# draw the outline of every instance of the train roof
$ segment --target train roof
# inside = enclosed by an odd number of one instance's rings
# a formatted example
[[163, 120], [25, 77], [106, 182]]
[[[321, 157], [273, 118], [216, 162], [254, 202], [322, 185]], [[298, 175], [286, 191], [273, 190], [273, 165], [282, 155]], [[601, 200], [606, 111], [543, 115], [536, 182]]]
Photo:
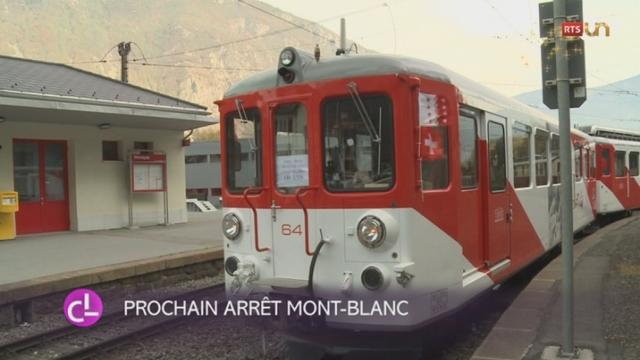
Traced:
[[640, 132], [631, 130], [620, 129], [598, 126], [587, 126], [585, 127], [581, 127], [580, 129], [594, 137], [605, 138], [619, 140], [623, 140], [635, 142], [640, 142]]
[[[433, 62], [404, 56], [376, 54], [339, 56], [322, 59], [318, 62], [309, 62], [303, 65], [304, 83], [344, 78], [396, 74], [406, 74], [415, 75], [428, 79], [445, 82], [456, 86], [462, 95], [464, 103], [473, 106], [502, 115], [508, 116], [521, 121], [525, 121], [537, 126], [552, 125], [551, 130], [557, 131], [557, 119], [507, 96], [501, 94], [483, 85]], [[225, 99], [257, 91], [286, 85], [278, 85], [277, 62], [275, 60], [273, 70], [267, 70], [249, 77], [231, 86], [224, 95]], [[576, 129], [571, 130], [576, 134], [586, 138], [590, 135]]]

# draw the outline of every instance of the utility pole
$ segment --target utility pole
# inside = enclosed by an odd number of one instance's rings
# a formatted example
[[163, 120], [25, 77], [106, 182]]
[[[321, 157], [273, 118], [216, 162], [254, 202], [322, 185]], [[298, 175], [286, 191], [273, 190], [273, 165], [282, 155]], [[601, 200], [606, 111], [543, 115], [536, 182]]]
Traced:
[[128, 83], [128, 56], [131, 50], [131, 42], [120, 42], [118, 45], [118, 52], [121, 57], [121, 81], [123, 82]]

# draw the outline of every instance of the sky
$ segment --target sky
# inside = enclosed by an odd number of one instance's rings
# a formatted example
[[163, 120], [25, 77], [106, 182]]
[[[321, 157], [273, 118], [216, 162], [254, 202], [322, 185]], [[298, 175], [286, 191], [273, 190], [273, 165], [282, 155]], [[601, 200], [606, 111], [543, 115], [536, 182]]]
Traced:
[[[261, 0], [271, 5], [298, 16], [321, 24], [334, 31], [339, 32], [339, 20], [321, 21], [342, 14], [347, 14], [347, 37], [362, 46], [379, 52], [411, 56], [435, 62], [508, 95], [515, 95], [540, 88], [541, 79], [540, 62], [540, 40], [538, 26], [538, 0], [385, 0], [328, 0], [318, 1], [282, 0]], [[610, 27], [610, 37], [592, 37], [584, 36], [588, 86], [593, 87], [640, 75], [640, 2], [636, 0], [583, 0], [584, 20], [594, 29], [594, 22], [606, 22]]]

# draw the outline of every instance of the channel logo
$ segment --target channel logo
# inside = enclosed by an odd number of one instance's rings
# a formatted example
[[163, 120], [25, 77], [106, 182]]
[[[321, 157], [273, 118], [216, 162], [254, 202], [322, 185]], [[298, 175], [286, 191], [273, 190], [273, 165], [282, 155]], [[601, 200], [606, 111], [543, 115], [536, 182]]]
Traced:
[[101, 317], [103, 312], [103, 304], [99, 295], [95, 292], [89, 289], [76, 289], [67, 295], [65, 299], [63, 311], [68, 322], [73, 325], [79, 327], [88, 327], [97, 323]]

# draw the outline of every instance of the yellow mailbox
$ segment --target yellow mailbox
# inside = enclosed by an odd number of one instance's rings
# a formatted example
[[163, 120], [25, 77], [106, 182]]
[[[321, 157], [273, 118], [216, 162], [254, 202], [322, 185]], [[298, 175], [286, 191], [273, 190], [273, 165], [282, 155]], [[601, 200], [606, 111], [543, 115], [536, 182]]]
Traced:
[[0, 192], [0, 240], [8, 240], [15, 239], [16, 235], [15, 214], [19, 210], [18, 201], [18, 192]]

